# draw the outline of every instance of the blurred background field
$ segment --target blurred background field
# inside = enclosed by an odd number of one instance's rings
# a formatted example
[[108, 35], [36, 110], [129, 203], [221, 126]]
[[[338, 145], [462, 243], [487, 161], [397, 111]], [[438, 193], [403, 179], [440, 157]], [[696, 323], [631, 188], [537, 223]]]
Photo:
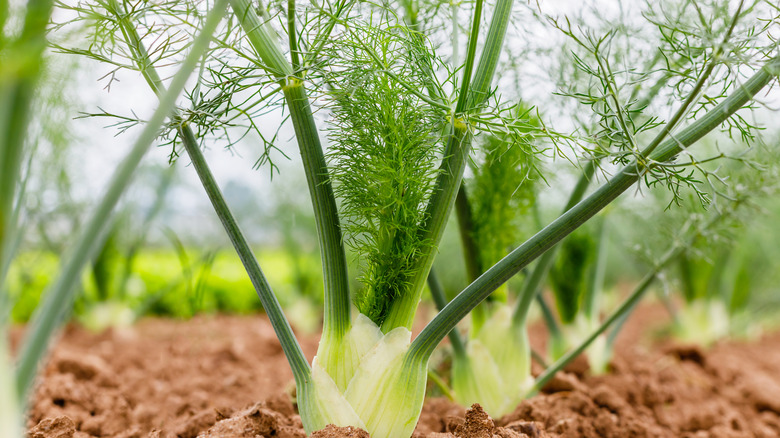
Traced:
[[[146, 315], [187, 318], [200, 313], [250, 313], [263, 311], [245, 272], [226, 239], [187, 160], [176, 156], [169, 139], [163, 138], [143, 161], [140, 174], [124, 197], [104, 247], [83, 274], [73, 317], [93, 329], [130, 323]], [[154, 109], [155, 96], [146, 88], [138, 72], [105, 67], [94, 60], [68, 56], [51, 47], [45, 54], [29, 144], [35, 144], [24, 167], [25, 191], [18, 248], [5, 283], [1, 285], [11, 298], [13, 323], [28, 322], [67, 251], [73, 236], [111, 174], [111, 170]], [[243, 125], [230, 129], [243, 139], [224, 149], [217, 140], [204, 142], [207, 156], [231, 206], [254, 246], [261, 266], [295, 326], [315, 331], [320, 323], [317, 309], [322, 305], [322, 276], [313, 217], [290, 124], [279, 111], [270, 111], [259, 119], [265, 123], [245, 132]], [[728, 184], [754, 194], [756, 201], [715, 233], [692, 257], [700, 261], [699, 282], [712, 291], [717, 289], [747, 322], [771, 323], [780, 303], [780, 228], [780, 204], [774, 188], [779, 181], [770, 151], [777, 148], [778, 134], [773, 128], [750, 131], [741, 138], [731, 125], [705, 138], [702, 157], [724, 154], [729, 158], [700, 165], [702, 190], [717, 199], [718, 183], [702, 179], [707, 172], [731, 165]], [[701, 206], [694, 191], [682, 188], [682, 206], [670, 204], [670, 194], [662, 187], [639, 188], [624, 196], [609, 212], [604, 292], [605, 311], [617, 301], [616, 292], [638, 282], [693, 214], [703, 216], [721, 205]], [[544, 119], [554, 119], [561, 130], [588, 112], [563, 93], [547, 96], [548, 92], [583, 79], [573, 66], [559, 65], [562, 36], [554, 32], [548, 40], [533, 39], [525, 56], [538, 61], [515, 65], [510, 58], [503, 67], [514, 72], [498, 81], [498, 91], [536, 105]], [[540, 155], [543, 178], [533, 181], [532, 208], [516, 219], [515, 241], [503, 248], [505, 253], [537, 231], [539, 225], [557, 216], [584, 163], [582, 151], [574, 150], [563, 156], [551, 151]], [[435, 267], [450, 299], [468, 284], [454, 218], [449, 225]], [[679, 304], [686, 300], [680, 265], [664, 270], [652, 298]], [[748, 117], [757, 126], [776, 115], [759, 105]], [[740, 174], [760, 178], [751, 184], [731, 184]], [[71, 20], [67, 10], [55, 10], [54, 23]], [[524, 273], [511, 280], [508, 289], [518, 292]], [[769, 110], [777, 98], [775, 92], [761, 97]], [[67, 44], [72, 36], [62, 31], [54, 43]], [[355, 293], [363, 286], [354, 274], [350, 292]], [[314, 115], [322, 125], [329, 115], [324, 109]], [[347, 256], [353, 272], [359, 268], [354, 253]], [[715, 253], [731, 253], [730, 260], [716, 260]], [[742, 156], [746, 142], [754, 144], [751, 154]], [[614, 10], [624, 20], [632, 24], [632, 15]], [[604, 175], [597, 175], [597, 184], [614, 168], [605, 165]], [[534, 28], [513, 36], [523, 41]], [[559, 72], [560, 77], [547, 76], [546, 68]], [[257, 162], [268, 152], [271, 164]], [[268, 151], [268, 139], [277, 147]], [[465, 177], [474, 179], [473, 169]]]

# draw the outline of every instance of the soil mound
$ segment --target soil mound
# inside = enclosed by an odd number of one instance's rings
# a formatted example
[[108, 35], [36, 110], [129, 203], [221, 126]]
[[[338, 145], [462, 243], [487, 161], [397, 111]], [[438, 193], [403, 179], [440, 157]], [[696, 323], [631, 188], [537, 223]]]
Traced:
[[[112, 437], [132, 438], [257, 437], [303, 438], [305, 434], [292, 400], [292, 373], [266, 318], [216, 316], [183, 321], [148, 319], [129, 330], [95, 334], [70, 326], [57, 345], [37, 387], [28, 425], [29, 438]], [[648, 346], [637, 327], [646, 328], [647, 310], [634, 317], [633, 327], [624, 330], [609, 375], [591, 376], [576, 364], [558, 375], [538, 395], [520, 404], [510, 415], [493, 420], [476, 404], [467, 410], [443, 398], [427, 399], [414, 438], [634, 437], [733, 438], [780, 437], [780, 334], [772, 334], [751, 342], [726, 342], [706, 351], [691, 346], [668, 344]], [[331, 427], [312, 435], [321, 438], [367, 436], [363, 430]], [[309, 359], [316, 350], [316, 335], [302, 338], [302, 345]]]

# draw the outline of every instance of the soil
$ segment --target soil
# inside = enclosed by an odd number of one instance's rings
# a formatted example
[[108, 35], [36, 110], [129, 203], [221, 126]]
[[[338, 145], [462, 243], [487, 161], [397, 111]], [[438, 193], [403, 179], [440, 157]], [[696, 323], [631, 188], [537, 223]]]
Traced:
[[[31, 438], [141, 437], [145, 438], [192, 437], [306, 437], [292, 401], [294, 386], [286, 360], [266, 317], [204, 316], [187, 321], [147, 319], [130, 329], [95, 334], [71, 325], [56, 345], [35, 393], [27, 430]], [[780, 437], [780, 332], [748, 342], [723, 342], [706, 351], [694, 347], [652, 340], [651, 332], [667, 319], [659, 307], [646, 307], [635, 313], [618, 339], [617, 351], [608, 376], [589, 376], [579, 360], [552, 380], [540, 394], [520, 404], [512, 414], [493, 420], [476, 404], [467, 410], [441, 397], [427, 399], [415, 438], [628, 437]], [[330, 426], [311, 435], [320, 438], [369, 436], [363, 430]], [[309, 359], [316, 351], [317, 336], [302, 336], [302, 346]], [[532, 330], [532, 343], [542, 349], [544, 340], [541, 330]], [[12, 339], [18, 341], [20, 334], [17, 330]]]

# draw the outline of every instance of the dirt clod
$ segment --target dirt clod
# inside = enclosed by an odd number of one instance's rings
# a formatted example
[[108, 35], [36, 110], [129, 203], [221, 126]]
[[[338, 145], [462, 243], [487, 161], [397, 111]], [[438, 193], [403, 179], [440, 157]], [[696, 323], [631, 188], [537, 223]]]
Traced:
[[58, 416], [60, 417], [44, 419], [29, 431], [29, 438], [72, 438], [76, 432], [76, 427], [72, 420], [66, 416]]
[[706, 365], [706, 361], [705, 354], [699, 346], [687, 344], [682, 345], [673, 345], [667, 348], [665, 353], [674, 356], [681, 360], [688, 361], [704, 366]]
[[530, 438], [542, 438], [545, 436], [542, 431], [542, 424], [535, 422], [519, 421], [515, 421], [511, 423], [506, 425], [505, 428], [515, 431]]
[[338, 427], [332, 424], [327, 426], [323, 429], [312, 433], [311, 438], [369, 438], [369, 434], [364, 430], [350, 426], [344, 427]]
[[559, 372], [548, 381], [542, 388], [542, 392], [550, 394], [552, 393], [568, 391], [569, 392], [582, 388], [582, 386], [575, 374], [564, 372]]
[[454, 435], [460, 438], [492, 438], [495, 426], [493, 421], [490, 417], [479, 404], [473, 404], [466, 414], [465, 422], [454, 430]]

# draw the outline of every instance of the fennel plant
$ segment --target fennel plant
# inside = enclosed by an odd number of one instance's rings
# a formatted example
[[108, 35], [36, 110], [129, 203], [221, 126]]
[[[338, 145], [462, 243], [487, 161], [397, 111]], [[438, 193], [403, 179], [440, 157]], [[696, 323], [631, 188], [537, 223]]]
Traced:
[[[175, 157], [184, 149], [249, 276], [279, 338], [295, 377], [300, 415], [307, 433], [332, 424], [358, 426], [379, 438], [411, 437], [422, 407], [429, 359], [442, 339], [478, 305], [505, 282], [641, 180], [678, 187], [692, 181], [671, 161], [709, 132], [726, 123], [778, 75], [780, 59], [763, 54], [751, 77], [705, 107], [688, 117], [715, 67], [722, 64], [727, 42], [703, 50], [685, 87], [693, 86], [667, 123], [625, 124], [626, 111], [615, 89], [615, 77], [605, 64], [603, 39], [579, 39], [600, 66], [590, 69], [603, 81], [600, 99], [591, 99], [620, 145], [611, 155], [620, 169], [594, 192], [584, 195], [597, 167], [592, 159], [563, 214], [478, 276], [412, 340], [410, 329], [446, 223], [461, 187], [474, 139], [487, 131], [511, 139], [513, 147], [529, 135], [554, 142], [565, 138], [530, 119], [520, 105], [506, 104], [493, 92], [507, 30], [513, 22], [513, 1], [474, 2], [465, 57], [452, 72], [437, 54], [427, 26], [437, 23], [436, 8], [424, 3], [377, 4], [344, 0], [325, 3], [255, 5], [246, 0], [229, 0], [232, 11], [214, 42], [215, 51], [205, 57], [199, 80], [189, 95], [193, 105], [177, 109], [165, 133]], [[265, 109], [279, 105], [288, 113], [302, 160], [315, 217], [323, 271], [324, 318], [322, 336], [316, 357], [309, 365], [276, 298], [202, 154], [201, 145], [230, 138], [228, 126], [245, 116], [254, 127]], [[209, 3], [196, 3], [184, 12], [173, 2], [146, 4], [107, 0], [71, 6], [104, 45], [63, 50], [140, 72], [152, 90], [162, 98], [167, 92], [159, 68], [175, 59], [191, 24], [180, 15], [197, 22]], [[504, 350], [514, 356], [501, 362], [517, 363], [528, 358], [524, 327], [527, 310], [546, 271], [547, 265], [529, 281], [515, 308], [502, 319], [486, 319], [479, 336], [483, 345], [518, 345]], [[356, 248], [363, 270], [363, 289], [356, 294], [357, 315], [353, 318], [344, 243]], [[328, 115], [331, 147], [326, 155], [315, 113], [319, 108]], [[510, 372], [508, 390], [520, 393], [528, 374]], [[560, 361], [534, 383], [531, 392], [561, 366]], [[275, 147], [265, 143], [263, 161]], [[620, 317], [621, 313], [608, 319], [597, 331]], [[620, 312], [625, 312], [640, 294], [636, 294]], [[239, 99], [240, 92], [251, 92], [251, 99]], [[638, 135], [650, 130], [651, 140]], [[575, 31], [561, 27], [576, 40]]]

